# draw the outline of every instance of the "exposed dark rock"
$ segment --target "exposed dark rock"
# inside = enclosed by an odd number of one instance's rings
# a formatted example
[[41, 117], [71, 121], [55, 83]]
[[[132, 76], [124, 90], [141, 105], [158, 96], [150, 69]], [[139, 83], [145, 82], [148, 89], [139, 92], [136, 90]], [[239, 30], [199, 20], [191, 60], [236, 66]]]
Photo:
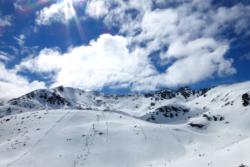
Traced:
[[202, 88], [204, 89], [200, 89], [198, 92], [200, 96], [204, 96], [205, 95], [206, 97], [206, 93], [212, 88]]
[[217, 117], [215, 116], [213, 116], [214, 121], [217, 121]]
[[175, 94], [172, 90], [167, 89], [157, 92], [157, 96], [158, 94], [161, 98], [166, 99], [170, 99], [175, 97]]
[[4, 120], [7, 122], [11, 120], [12, 119], [8, 118]]
[[186, 98], [190, 97], [192, 95], [202, 96], [206, 96], [206, 93], [210, 90], [212, 89], [210, 88], [205, 88], [198, 90], [194, 90], [188, 87], [180, 87], [180, 88], [175, 91], [176, 90], [166, 89], [159, 91], [149, 93], [145, 93], [144, 96], [147, 98], [160, 97], [160, 99], [170, 99], [176, 97], [176, 95], [180, 94], [181, 95]]
[[10, 100], [9, 103], [9, 104], [14, 105], [18, 105], [18, 99], [12, 99], [14, 100]]
[[27, 96], [26, 94], [27, 98], [31, 99], [35, 97], [35, 96], [34, 92], [30, 92], [32, 93], [28, 93]]
[[191, 89], [188, 87], [183, 87], [179, 88], [176, 92], [180, 94], [184, 97], [186, 98], [190, 97], [190, 96], [195, 94], [195, 91]]
[[145, 120], [149, 121], [154, 121], [155, 119], [154, 115], [151, 115], [150, 117]]
[[220, 121], [223, 121], [224, 119], [223, 115], [222, 117], [219, 118]]
[[103, 132], [100, 132], [98, 133], [100, 136], [104, 134]]
[[157, 118], [162, 117], [162, 116], [170, 119], [176, 117], [180, 116], [181, 115], [185, 115], [188, 111], [189, 113], [189, 109], [185, 108], [181, 106], [173, 106], [169, 105], [171, 106], [163, 106], [158, 108], [153, 112], [149, 113], [144, 116], [143, 115], [143, 119], [147, 120], [148, 121], [157, 122]]
[[171, 106], [163, 106], [156, 109], [156, 111], [158, 111], [164, 113], [177, 112], [181, 112], [185, 113], [189, 112], [189, 109], [183, 107], [177, 106], [173, 106], [169, 105]]
[[150, 106], [155, 106], [155, 104], [156, 103], [152, 102], [151, 101]]
[[205, 114], [201, 115], [204, 117], [209, 121], [223, 121], [225, 119], [224, 116], [218, 115], [214, 115]]
[[[9, 105], [19, 107], [26, 108], [30, 109], [38, 107], [42, 108], [43, 105], [44, 107], [43, 109], [48, 107], [51, 105], [56, 105], [56, 108], [62, 108], [65, 106], [72, 106], [71, 103], [55, 91], [53, 92], [43, 89], [44, 90], [40, 90], [34, 91], [18, 98], [17, 98], [10, 100], [7, 102]], [[64, 89], [65, 88], [61, 87], [56, 88], [60, 91], [64, 91]], [[17, 109], [14, 108], [14, 112], [17, 112]], [[9, 111], [10, 110], [7, 110], [7, 114]], [[41, 105], [37, 105], [38, 104], [39, 104]]]
[[69, 105], [69, 101], [68, 103], [67, 100], [59, 95], [55, 93], [52, 93], [52, 96], [49, 96], [47, 99], [47, 100], [50, 104], [57, 105]]
[[64, 91], [64, 87], [63, 86], [59, 86], [58, 89], [61, 93], [62, 92]]
[[250, 95], [247, 93], [246, 93], [242, 95], [243, 106], [245, 106], [245, 107], [249, 105], [250, 105]]
[[190, 123], [189, 124], [191, 127], [200, 128], [200, 129], [204, 127], [205, 125], [202, 124]]
[[11, 108], [9, 106], [6, 112], [6, 115], [10, 115], [12, 112]]
[[144, 94], [144, 97], [148, 98], [152, 97], [151, 98], [155, 95], [152, 93], [148, 93]]

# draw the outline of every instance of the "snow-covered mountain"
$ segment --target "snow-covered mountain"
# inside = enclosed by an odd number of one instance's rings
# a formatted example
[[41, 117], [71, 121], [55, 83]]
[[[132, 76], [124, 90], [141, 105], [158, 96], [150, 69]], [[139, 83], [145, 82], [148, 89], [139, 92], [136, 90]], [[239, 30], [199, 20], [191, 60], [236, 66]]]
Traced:
[[5, 104], [0, 109], [2, 116], [12, 114], [20, 113], [30, 111], [58, 109], [75, 109], [82, 110], [86, 109], [91, 110], [102, 110], [121, 111], [140, 115], [151, 111], [157, 110], [161, 107], [170, 103], [185, 103], [191, 99], [198, 97], [206, 93], [210, 89], [205, 89], [196, 91], [186, 87], [181, 88], [175, 91], [175, 90], [166, 89], [164, 90], [151, 93], [143, 94], [136, 94], [120, 95], [106, 94], [99, 92], [86, 92], [82, 90], [68, 87], [64, 87], [60, 86], [52, 89], [43, 89], [34, 91], [15, 99], [10, 100]]
[[167, 89], [151, 93], [143, 94], [117, 95], [105, 94], [98, 92], [88, 92], [81, 90], [62, 86], [52, 89], [37, 90], [0, 105], [0, 145], [0, 167], [76, 167], [80, 166], [95, 167], [135, 167], [154, 166], [159, 167], [164, 166], [177, 167], [192, 166], [196, 167], [211, 166], [243, 167], [250, 165], [250, 155], [249, 151], [250, 139], [250, 82], [237, 83], [239, 84], [224, 85], [209, 89], [193, 90], [186, 87], [175, 90]]

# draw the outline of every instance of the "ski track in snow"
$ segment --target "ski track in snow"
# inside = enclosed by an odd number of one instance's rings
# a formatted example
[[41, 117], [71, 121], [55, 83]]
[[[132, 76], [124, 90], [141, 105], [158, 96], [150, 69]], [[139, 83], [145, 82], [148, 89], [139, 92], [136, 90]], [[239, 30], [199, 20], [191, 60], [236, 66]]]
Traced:
[[61, 122], [71, 113], [73, 112], [68, 111], [63, 115], [56, 121], [55, 121], [54, 125], [49, 128], [40, 139], [37, 140], [33, 146], [29, 150], [25, 152], [16, 159], [13, 161], [7, 164], [6, 167], [10, 167], [15, 163], [16, 163], [21, 159], [23, 158], [33, 150], [41, 141], [45, 139], [48, 134]]
[[[32, 95], [39, 100], [34, 100], [34, 104], [38, 104], [33, 110], [29, 109], [25, 112], [18, 114], [19, 107], [13, 107], [13, 113], [0, 119], [0, 167], [116, 167], [184, 167], [188, 166], [197, 167], [209, 166], [214, 167], [238, 167], [242, 164], [250, 167], [250, 155], [249, 151], [250, 139], [250, 106], [242, 106], [242, 96], [245, 92], [250, 94], [250, 82], [240, 84], [221, 86], [212, 89], [203, 96], [192, 96], [186, 99], [178, 95], [172, 99], [157, 100], [158, 96], [147, 98], [141, 96], [107, 97], [93, 93], [88, 93], [68, 88], [61, 92], [56, 89], [47, 91], [52, 95], [54, 91], [76, 106], [79, 110], [65, 106], [47, 105], [46, 101], [40, 99], [40, 93]], [[19, 98], [22, 111], [31, 101], [32, 107], [33, 101], [25, 97]], [[0, 114], [7, 110], [8, 106], [0, 106]], [[42, 110], [40, 105], [45, 105], [48, 110]], [[60, 97], [59, 102], [65, 101]]]

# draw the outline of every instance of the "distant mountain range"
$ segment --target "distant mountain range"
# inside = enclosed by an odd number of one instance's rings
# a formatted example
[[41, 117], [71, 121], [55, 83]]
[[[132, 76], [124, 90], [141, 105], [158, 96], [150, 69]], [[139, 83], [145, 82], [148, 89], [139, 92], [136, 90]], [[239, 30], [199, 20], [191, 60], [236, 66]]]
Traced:
[[2, 115], [16, 113], [20, 113], [31, 110], [56, 109], [86, 109], [109, 110], [119, 111], [134, 110], [140, 110], [149, 111], [153, 110], [157, 107], [160, 107], [165, 101], [169, 101], [171, 99], [178, 99], [181, 101], [188, 101], [203, 95], [211, 89], [193, 90], [187, 87], [183, 87], [177, 90], [165, 89], [160, 91], [152, 92], [154, 93], [136, 94], [119, 95], [111, 94], [106, 94], [99, 92], [87, 92], [83, 90], [75, 88], [61, 86], [51, 89], [46, 89], [36, 90], [17, 98], [9, 100], [6, 104], [1, 103], [1, 111]]
[[95, 167], [120, 167], [133, 166], [137, 167], [152, 166], [162, 167], [160, 166], [181, 167], [187, 166], [198, 167], [209, 166], [246, 167], [250, 165], [250, 156], [248, 147], [250, 143], [250, 82], [245, 82], [229, 85], [223, 85], [209, 89], [193, 90], [187, 87], [176, 90], [166, 89], [152, 93], [140, 94], [117, 95], [98, 92], [87, 92], [79, 89], [61, 86], [51, 89], [43, 89], [34, 91], [22, 96], [0, 104], [0, 167], [18, 167], [22, 166], [29, 167], [76, 167], [80, 166]]

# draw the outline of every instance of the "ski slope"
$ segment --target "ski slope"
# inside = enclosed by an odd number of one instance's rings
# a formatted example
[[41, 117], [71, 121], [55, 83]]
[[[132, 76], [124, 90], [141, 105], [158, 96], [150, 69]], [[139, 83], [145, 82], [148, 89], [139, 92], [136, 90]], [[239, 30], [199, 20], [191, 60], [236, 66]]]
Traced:
[[[112, 96], [107, 99], [102, 96], [85, 92], [84, 98], [77, 97], [73, 100], [72, 95], [60, 95], [70, 103], [86, 104], [93, 109], [77, 109], [71, 106], [57, 109], [59, 107], [50, 108], [40, 109], [45, 103], [39, 102], [39, 107], [35, 106], [34, 110], [22, 106], [23, 113], [14, 112], [3, 116], [0, 120], [0, 167], [81, 167], [85, 166], [90, 167], [182, 167], [190, 166], [195, 167], [211, 166], [216, 167], [242, 167], [250, 165], [250, 118], [250, 105], [243, 105], [244, 100], [248, 101], [248, 97], [242, 98], [243, 94], [250, 94], [250, 82], [231, 85], [224, 85], [216, 87], [201, 95], [193, 94], [187, 98], [177, 95], [173, 98], [168, 98], [158, 101], [154, 99], [139, 95], [126, 96], [117, 98]], [[95, 97], [102, 101], [100, 105], [90, 101]], [[11, 104], [7, 103], [2, 108], [2, 113], [6, 113], [3, 109], [9, 108]], [[24, 104], [22, 97], [19, 103]], [[152, 101], [157, 104], [151, 106]]]

